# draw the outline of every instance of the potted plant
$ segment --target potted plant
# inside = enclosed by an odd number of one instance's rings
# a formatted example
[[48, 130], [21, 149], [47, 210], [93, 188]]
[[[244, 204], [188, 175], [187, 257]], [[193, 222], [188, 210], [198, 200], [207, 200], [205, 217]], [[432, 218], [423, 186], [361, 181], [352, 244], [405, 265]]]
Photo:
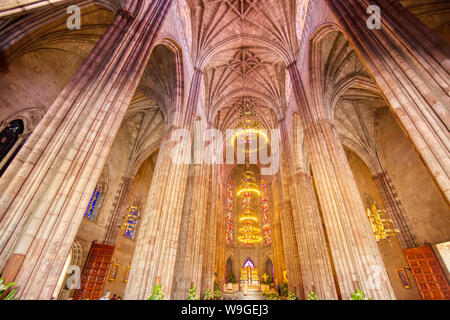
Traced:
[[188, 300], [200, 300], [197, 290], [193, 283], [192, 282], [187, 299]]
[[[13, 296], [16, 294], [17, 288], [12, 288], [15, 284], [15, 282], [10, 283], [6, 284], [3, 278], [0, 273], [0, 300], [19, 300]], [[11, 287], [12, 289], [4, 298], [3, 296]]]
[[203, 300], [214, 300], [214, 296], [212, 290], [208, 288], [207, 288], [203, 297]]
[[365, 297], [365, 295], [363, 291], [359, 289], [357, 289], [355, 293], [352, 293], [352, 295], [350, 299], [348, 300], [372, 300], [369, 298]]
[[228, 290], [233, 290], [233, 284], [237, 283], [236, 282], [236, 277], [234, 273], [233, 272], [229, 272], [227, 278], [227, 282]]
[[289, 289], [287, 281], [286, 283], [285, 281], [281, 287], [281, 296], [283, 297], [287, 297], [289, 294]]
[[319, 298], [318, 298], [316, 293], [312, 291], [311, 291], [308, 297], [308, 300], [319, 300]]
[[214, 295], [213, 293], [214, 300], [221, 300], [222, 298], [222, 293], [218, 284], [217, 281], [215, 281], [214, 286]]
[[162, 289], [162, 285], [160, 284], [156, 285], [155, 286], [153, 289], [153, 292], [151, 296], [147, 299], [150, 300], [164, 300], [165, 296], [163, 291]]
[[293, 291], [289, 291], [288, 297], [287, 300], [299, 300]]
[[280, 296], [278, 296], [280, 295], [276, 292], [277, 291], [272, 289], [272, 290], [266, 292], [262, 295], [267, 299], [265, 300], [281, 300]]

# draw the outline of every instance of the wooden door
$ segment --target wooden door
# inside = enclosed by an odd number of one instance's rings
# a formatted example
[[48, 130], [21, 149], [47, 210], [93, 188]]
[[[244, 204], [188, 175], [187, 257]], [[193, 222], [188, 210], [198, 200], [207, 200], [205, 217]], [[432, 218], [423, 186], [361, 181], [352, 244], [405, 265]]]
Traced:
[[420, 247], [418, 248], [413, 248], [404, 250], [406, 257], [419, 289], [424, 300], [450, 300], [450, 290], [448, 282], [433, 251], [430, 247]]
[[81, 289], [76, 291], [75, 296], [75, 300], [86, 299], [93, 300], [97, 300], [103, 296], [103, 290], [104, 284], [107, 278], [115, 246], [93, 243], [91, 249], [81, 276]]

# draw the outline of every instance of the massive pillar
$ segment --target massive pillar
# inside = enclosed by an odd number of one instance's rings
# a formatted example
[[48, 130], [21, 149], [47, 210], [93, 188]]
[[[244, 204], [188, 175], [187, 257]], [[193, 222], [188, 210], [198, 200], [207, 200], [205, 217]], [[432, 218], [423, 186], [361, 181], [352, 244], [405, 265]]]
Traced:
[[[448, 75], [450, 71], [450, 57], [449, 48], [438, 38], [419, 20], [397, 1], [387, 0], [326, 0], [342, 26], [346, 34], [377, 83], [390, 105], [392, 111], [412, 141], [421, 157], [448, 201], [450, 200], [450, 159], [448, 155], [450, 151], [450, 140], [448, 132], [450, 126], [449, 105], [450, 80]], [[370, 30], [367, 25], [367, 20], [369, 16], [366, 12], [370, 5], [377, 5], [381, 11], [381, 29]]]
[[226, 196], [225, 198], [226, 183], [222, 184], [220, 181], [220, 175], [215, 179], [219, 179], [220, 186], [219, 188], [221, 191], [218, 196], [217, 203], [217, 227], [216, 231], [215, 256], [215, 270], [217, 274], [216, 276], [218, 284], [221, 286], [226, 282], [226, 261], [227, 257], [225, 255], [226, 242], [225, 221], [225, 206]]
[[[178, 300], [184, 300], [188, 295], [189, 289], [192, 283], [201, 292], [202, 282], [202, 273], [205, 251], [206, 247], [203, 245], [210, 230], [206, 230], [207, 221], [207, 213], [208, 199], [210, 196], [211, 165], [207, 164], [192, 164], [190, 170], [188, 185], [184, 204], [182, 233], [180, 239], [177, 260], [176, 274], [174, 276], [174, 286], [176, 286], [176, 292], [174, 292], [174, 298]], [[196, 123], [196, 126], [201, 123]]]
[[403, 249], [412, 248], [416, 247], [415, 241], [408, 224], [404, 216], [404, 211], [401, 205], [393, 186], [387, 175], [388, 174], [384, 171], [377, 174], [373, 177], [381, 196], [384, 204], [389, 214], [395, 228], [399, 230], [398, 238]]
[[218, 241], [226, 241], [217, 237], [218, 219], [220, 214], [224, 214], [223, 209], [221, 204], [222, 194], [221, 184], [219, 182], [219, 169], [218, 165], [213, 165], [211, 169], [212, 176], [209, 180], [209, 187], [211, 191], [206, 210], [206, 223], [204, 223], [205, 229], [203, 239], [204, 254], [203, 265], [202, 292], [206, 291], [208, 288], [212, 290], [214, 289], [215, 272], [217, 271], [215, 263], [216, 261], [216, 250]]
[[157, 1], [126, 1], [124, 9], [120, 10], [114, 22], [94, 48], [78, 72], [63, 90], [0, 181], [0, 267], [9, 278], [17, 280], [20, 299], [50, 299], [61, 273], [82, 219], [85, 206], [99, 177], [114, 139], [149, 58], [158, 33], [172, 1], [161, 0]]
[[297, 66], [295, 61], [288, 66], [300, 112], [300, 119], [304, 134], [305, 142], [315, 179], [318, 194], [322, 210], [324, 222], [342, 298], [350, 297], [352, 292], [359, 288], [363, 290], [371, 299], [391, 299], [395, 298], [379, 251], [368, 220], [365, 211], [358, 189], [334, 124], [324, 116], [327, 114], [320, 92], [314, 92], [314, 105], [309, 104], [306, 98]]
[[[175, 265], [179, 246], [182, 216], [189, 170], [189, 164], [174, 158], [174, 148], [180, 141], [171, 141], [172, 135], [175, 130], [181, 129], [192, 135], [195, 114], [197, 108], [202, 72], [196, 68], [192, 78], [186, 109], [179, 107], [173, 116], [172, 123], [166, 130], [159, 153], [156, 167], [139, 232], [130, 275], [129, 283], [124, 298], [138, 300], [147, 299], [156, 284], [161, 284], [166, 298], [173, 298], [173, 280], [175, 276]], [[190, 150], [186, 150], [190, 153], [187, 157], [191, 160]], [[193, 224], [194, 230], [197, 224]]]
[[337, 295], [333, 277], [333, 271], [328, 253], [321, 219], [315, 195], [311, 177], [305, 170], [296, 172], [295, 168], [285, 121], [281, 121], [280, 125], [283, 144], [283, 159], [287, 166], [285, 173], [287, 176], [291, 200], [293, 204], [292, 214], [299, 253], [299, 260], [301, 267], [301, 272], [305, 298], [311, 291], [315, 291], [322, 299], [337, 299]]
[[288, 183], [287, 179], [280, 177], [284, 174], [281, 173], [278, 183], [278, 188], [274, 188], [274, 210], [279, 210], [280, 221], [284, 252], [285, 252], [286, 268], [290, 291], [292, 289], [300, 299], [305, 299], [302, 277], [302, 273], [299, 254], [295, 232], [292, 209], [292, 204], [289, 198], [287, 187]]
[[281, 225], [280, 220], [280, 215], [277, 204], [275, 204], [274, 190], [274, 186], [272, 181], [267, 183], [269, 192], [270, 192], [270, 201], [271, 205], [270, 210], [271, 221], [272, 239], [273, 254], [274, 260], [273, 262], [274, 266], [274, 277], [275, 283], [281, 283], [283, 279], [283, 273], [286, 269], [286, 262], [282, 237]]

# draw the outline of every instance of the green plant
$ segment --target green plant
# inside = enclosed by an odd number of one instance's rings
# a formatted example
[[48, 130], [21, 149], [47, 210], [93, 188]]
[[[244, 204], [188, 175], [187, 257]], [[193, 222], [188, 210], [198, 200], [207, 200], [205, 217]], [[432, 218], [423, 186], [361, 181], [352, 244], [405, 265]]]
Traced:
[[197, 291], [197, 288], [193, 285], [195, 284], [192, 284], [190, 289], [189, 292], [187, 299], [188, 300], [200, 300], [199, 295]]
[[284, 282], [281, 288], [281, 294], [283, 297], [287, 297], [289, 293], [289, 289], [288, 284], [287, 282]]
[[352, 295], [350, 299], [351, 300], [372, 300], [369, 298], [365, 297], [365, 295], [363, 291], [359, 289], [357, 289], [355, 293], [352, 293]]
[[281, 299], [278, 293], [274, 290], [271, 290], [266, 292], [262, 295], [267, 299], [265, 300], [281, 300]]
[[214, 296], [212, 291], [210, 290], [212, 289], [207, 288], [203, 297], [203, 300], [214, 300]]
[[228, 283], [230, 283], [235, 284], [236, 282], [236, 277], [234, 273], [233, 272], [229, 272], [231, 273], [228, 273], [227, 279]]
[[311, 291], [309, 295], [307, 300], [319, 300], [319, 298], [318, 298], [316, 293], [312, 291]]
[[288, 297], [287, 300], [299, 300], [293, 291], [289, 291]]
[[153, 292], [151, 296], [147, 299], [150, 300], [164, 300], [165, 298], [165, 297], [164, 293], [162, 289], [162, 285], [160, 283], [153, 288]]
[[222, 292], [221, 292], [219, 284], [215, 280], [214, 287], [214, 295], [213, 293], [214, 300], [221, 300], [222, 298]]
[[[6, 284], [3, 278], [0, 273], [0, 301], [1, 300], [19, 300], [13, 296], [16, 294], [17, 288], [13, 288], [12, 287], [15, 286], [16, 283], [14, 282]], [[1, 298], [11, 287], [12, 289], [11, 290], [4, 298]]]

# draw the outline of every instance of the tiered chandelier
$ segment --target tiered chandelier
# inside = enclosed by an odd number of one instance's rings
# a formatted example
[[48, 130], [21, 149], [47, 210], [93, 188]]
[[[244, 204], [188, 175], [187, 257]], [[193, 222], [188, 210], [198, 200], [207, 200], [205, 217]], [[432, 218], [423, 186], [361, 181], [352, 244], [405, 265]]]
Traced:
[[246, 170], [243, 175], [241, 187], [237, 195], [244, 200], [243, 201], [242, 213], [239, 218], [239, 224], [240, 224], [238, 240], [245, 246], [252, 246], [262, 241], [261, 230], [258, 226], [259, 224], [259, 216], [254, 209], [254, 200], [258, 198], [261, 193], [253, 172], [250, 170]]
[[[240, 112], [238, 119], [238, 122], [235, 128], [235, 135], [234, 133], [232, 144], [236, 141], [240, 144], [249, 144], [256, 140], [258, 143], [258, 137], [265, 139], [266, 144], [268, 140], [267, 134], [263, 132], [263, 127], [256, 112], [256, 108], [252, 101], [245, 97], [242, 102], [238, 104], [237, 108]], [[249, 150], [252, 152], [257, 150]]]

